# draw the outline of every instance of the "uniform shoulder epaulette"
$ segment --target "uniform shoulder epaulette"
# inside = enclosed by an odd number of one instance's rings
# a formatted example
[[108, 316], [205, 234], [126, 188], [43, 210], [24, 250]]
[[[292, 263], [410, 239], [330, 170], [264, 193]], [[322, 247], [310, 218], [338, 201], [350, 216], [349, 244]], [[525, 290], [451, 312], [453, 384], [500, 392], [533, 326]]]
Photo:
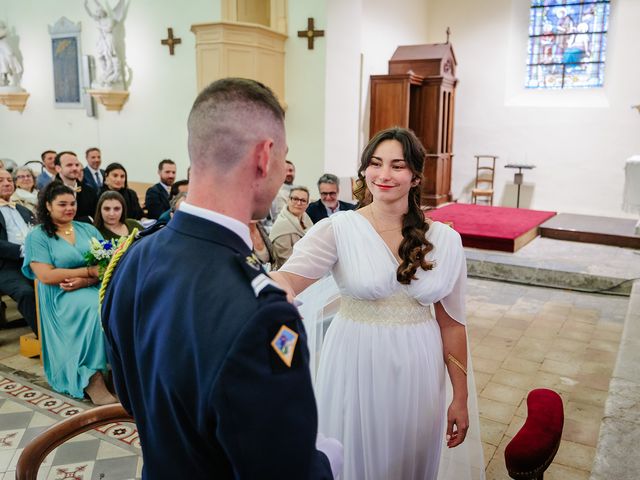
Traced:
[[141, 231], [136, 228], [134, 228], [130, 235], [122, 242], [120, 244], [115, 251], [104, 273], [101, 286], [99, 292], [99, 302], [101, 306], [108, 285], [115, 268], [125, 253], [134, 242], [140, 239], [156, 232], [166, 226], [165, 222], [160, 224], [155, 224], [151, 227]]
[[245, 257], [238, 255], [238, 260], [251, 283], [255, 296], [258, 297], [265, 289], [270, 288], [276, 289], [278, 291], [282, 291], [278, 284], [270, 277], [266, 273], [261, 263], [254, 253]]

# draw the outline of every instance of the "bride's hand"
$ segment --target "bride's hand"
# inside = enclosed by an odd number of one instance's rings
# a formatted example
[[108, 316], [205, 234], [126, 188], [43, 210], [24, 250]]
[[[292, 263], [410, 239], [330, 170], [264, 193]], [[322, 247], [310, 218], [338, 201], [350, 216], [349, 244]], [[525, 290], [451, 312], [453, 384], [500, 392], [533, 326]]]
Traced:
[[469, 426], [468, 410], [466, 401], [458, 401], [454, 399], [448, 409], [447, 416], [447, 447], [452, 448], [458, 446], [463, 442], [466, 436]]
[[285, 291], [287, 298], [287, 302], [294, 304], [295, 297], [295, 293], [292, 287], [287, 281], [278, 271], [273, 271], [268, 273], [268, 274], [278, 285], [281, 289]]

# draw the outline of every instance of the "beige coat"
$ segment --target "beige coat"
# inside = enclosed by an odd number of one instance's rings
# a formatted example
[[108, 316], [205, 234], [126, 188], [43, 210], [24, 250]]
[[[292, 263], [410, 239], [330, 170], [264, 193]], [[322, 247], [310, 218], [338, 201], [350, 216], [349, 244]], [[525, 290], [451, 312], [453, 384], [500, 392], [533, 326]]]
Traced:
[[304, 228], [300, 225], [300, 220], [290, 212], [286, 206], [280, 212], [270, 232], [270, 238], [273, 248], [275, 260], [273, 267], [274, 270], [278, 269], [284, 264], [291, 254], [295, 243], [302, 238], [308, 229], [314, 224], [308, 215], [305, 212], [302, 217]]

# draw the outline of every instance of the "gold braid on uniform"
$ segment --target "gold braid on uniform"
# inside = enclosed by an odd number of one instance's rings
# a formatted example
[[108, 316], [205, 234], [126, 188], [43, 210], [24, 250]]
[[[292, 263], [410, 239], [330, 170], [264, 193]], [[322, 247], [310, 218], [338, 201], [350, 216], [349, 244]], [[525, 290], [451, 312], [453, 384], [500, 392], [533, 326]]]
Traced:
[[130, 235], [127, 238], [116, 250], [109, 263], [104, 273], [101, 286], [99, 292], [99, 304], [101, 305], [103, 301], [106, 290], [114, 270], [123, 255], [135, 240], [135, 237], [138, 232], [138, 228], [134, 228]]

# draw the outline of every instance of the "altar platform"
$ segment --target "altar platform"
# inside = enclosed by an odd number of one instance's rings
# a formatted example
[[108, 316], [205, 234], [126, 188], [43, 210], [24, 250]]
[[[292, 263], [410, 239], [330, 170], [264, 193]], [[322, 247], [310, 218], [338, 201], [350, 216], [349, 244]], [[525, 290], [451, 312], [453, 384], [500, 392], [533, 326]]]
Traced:
[[631, 219], [617, 218], [564, 213], [560, 213], [541, 224], [539, 230], [542, 237], [586, 243], [592, 243], [622, 247], [640, 249], [640, 235], [635, 235], [635, 228], [637, 220]]

